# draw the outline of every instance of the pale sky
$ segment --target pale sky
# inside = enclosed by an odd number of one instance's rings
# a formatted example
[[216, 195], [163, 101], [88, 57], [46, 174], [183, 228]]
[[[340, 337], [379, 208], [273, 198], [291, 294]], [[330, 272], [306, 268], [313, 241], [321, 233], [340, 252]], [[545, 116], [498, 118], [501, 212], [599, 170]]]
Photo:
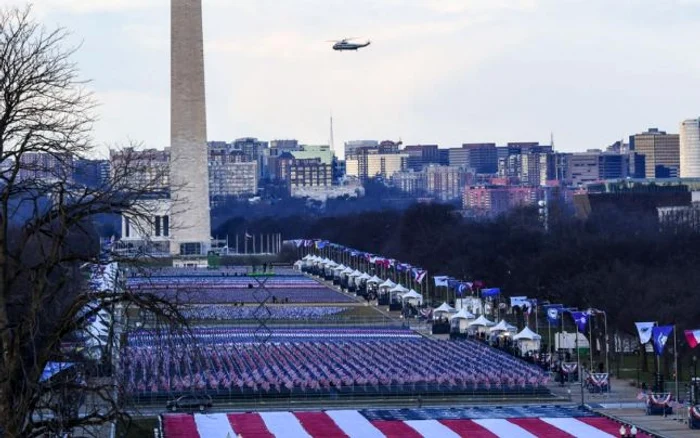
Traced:
[[[599, 148], [651, 126], [677, 133], [680, 120], [700, 116], [700, 0], [204, 0], [205, 54], [209, 140], [228, 140], [248, 136], [264, 139], [297, 138], [303, 143], [328, 143], [330, 113], [334, 116], [336, 149], [349, 139], [402, 139], [405, 144], [435, 144], [451, 148], [465, 142], [547, 141], [553, 131], [556, 148], [565, 152]], [[64, 25], [83, 46], [76, 57], [84, 77], [90, 80], [100, 104], [94, 138], [101, 145], [126, 144], [130, 139], [159, 149], [169, 144], [169, 0], [34, 0], [35, 14], [48, 26]], [[354, 36], [373, 41], [371, 46], [358, 52], [334, 52], [327, 40]], [[20, 0], [0, 0], [0, 5], [25, 4]]]

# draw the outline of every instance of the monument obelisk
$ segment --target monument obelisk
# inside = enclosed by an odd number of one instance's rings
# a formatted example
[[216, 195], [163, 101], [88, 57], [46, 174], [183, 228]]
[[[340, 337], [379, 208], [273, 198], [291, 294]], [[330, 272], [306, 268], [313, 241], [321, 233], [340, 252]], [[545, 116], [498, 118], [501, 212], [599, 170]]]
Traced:
[[206, 139], [206, 120], [202, 4], [202, 0], [171, 0], [171, 151], [170, 174], [172, 205], [172, 229], [171, 254], [187, 256], [206, 255], [211, 243], [207, 144]]

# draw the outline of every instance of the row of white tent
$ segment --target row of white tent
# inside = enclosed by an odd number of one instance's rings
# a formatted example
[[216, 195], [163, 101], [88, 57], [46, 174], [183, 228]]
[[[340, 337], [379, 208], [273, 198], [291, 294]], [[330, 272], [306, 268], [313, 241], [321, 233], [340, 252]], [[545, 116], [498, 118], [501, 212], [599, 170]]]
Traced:
[[422, 295], [413, 289], [409, 289], [399, 284], [394, 283], [391, 279], [383, 280], [375, 275], [371, 276], [366, 273], [363, 273], [350, 267], [335, 262], [327, 258], [323, 258], [313, 255], [308, 255], [296, 263], [318, 264], [330, 269], [339, 275], [346, 275], [350, 278], [354, 278], [354, 281], [364, 281], [368, 284], [375, 284], [381, 292], [387, 292], [397, 294], [403, 301], [415, 301], [420, 304], [423, 300]]
[[[440, 306], [433, 310], [434, 317], [445, 316], [452, 322], [459, 322], [461, 326], [464, 321], [467, 328], [474, 328], [481, 329], [491, 334], [517, 331], [517, 328], [509, 324], [504, 319], [497, 323], [490, 320], [483, 315], [477, 317], [464, 308], [458, 311], [445, 302]], [[528, 326], [511, 338], [516, 341], [520, 340], [537, 341], [541, 340], [541, 336], [534, 332]]]

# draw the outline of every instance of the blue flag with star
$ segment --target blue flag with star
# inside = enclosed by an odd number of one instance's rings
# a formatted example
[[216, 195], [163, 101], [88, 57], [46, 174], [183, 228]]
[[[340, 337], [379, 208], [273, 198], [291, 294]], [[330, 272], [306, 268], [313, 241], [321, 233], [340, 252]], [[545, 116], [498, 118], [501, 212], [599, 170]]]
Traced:
[[657, 326], [652, 328], [652, 340], [654, 345], [654, 349], [658, 357], [662, 355], [667, 341], [673, 329], [673, 325], [667, 325], [665, 326]]

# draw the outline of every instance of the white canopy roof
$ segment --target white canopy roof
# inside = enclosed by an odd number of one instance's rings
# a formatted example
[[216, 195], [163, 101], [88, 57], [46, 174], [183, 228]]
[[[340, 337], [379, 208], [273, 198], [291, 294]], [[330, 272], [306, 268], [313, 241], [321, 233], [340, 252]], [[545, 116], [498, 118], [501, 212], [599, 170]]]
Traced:
[[357, 278], [360, 280], [370, 280], [371, 278], [368, 273], [363, 273]]
[[382, 282], [382, 280], [380, 278], [375, 275], [367, 280], [367, 283], [377, 283], [377, 284]]
[[340, 273], [342, 274], [349, 275], [353, 273], [354, 271], [351, 267], [347, 267]]
[[418, 299], [420, 302], [422, 299], [422, 295], [415, 291], [416, 290], [411, 289], [410, 291], [404, 294], [403, 294], [401, 298], [405, 300], [408, 299]]
[[434, 314], [437, 313], [454, 313], [458, 312], [451, 306], [445, 302], [444, 303], [434, 310]]
[[308, 260], [312, 258], [313, 257], [309, 254], [305, 255], [302, 259], [303, 260]]
[[464, 319], [468, 320], [476, 318], [474, 317], [476, 316], [472, 314], [464, 307], [462, 307], [459, 312], [458, 312], [450, 317], [450, 320], [455, 319]]
[[513, 336], [513, 340], [541, 340], [541, 336], [534, 332], [526, 326], [522, 331], [517, 334]]
[[493, 327], [490, 328], [489, 332], [496, 332], [511, 331], [515, 331], [518, 329], [517, 328], [509, 324], [504, 320], [501, 320], [500, 322]]
[[323, 259], [322, 263], [324, 264], [328, 267], [333, 267], [337, 266], [337, 263], [331, 260], [326, 258], [327, 259]]
[[400, 284], [396, 284], [390, 291], [390, 292], [405, 293], [409, 291], [409, 290]]
[[303, 262], [302, 260], [299, 260], [295, 262], [294, 265], [295, 266], [300, 266], [304, 263]]
[[495, 323], [487, 319], [484, 315], [480, 315], [476, 320], [472, 321], [469, 325], [469, 327], [475, 326], [479, 326], [490, 327], [494, 325], [495, 325]]
[[381, 288], [382, 287], [392, 288], [396, 286], [396, 283], [395, 283], [389, 279], [388, 279], [378, 286]]
[[367, 274], [364, 274], [357, 270], [354, 270], [353, 272], [348, 275], [351, 277], [360, 277]]
[[336, 270], [342, 271], [346, 269], [346, 266], [343, 264], [341, 264], [336, 266], [332, 269], [335, 271]]

